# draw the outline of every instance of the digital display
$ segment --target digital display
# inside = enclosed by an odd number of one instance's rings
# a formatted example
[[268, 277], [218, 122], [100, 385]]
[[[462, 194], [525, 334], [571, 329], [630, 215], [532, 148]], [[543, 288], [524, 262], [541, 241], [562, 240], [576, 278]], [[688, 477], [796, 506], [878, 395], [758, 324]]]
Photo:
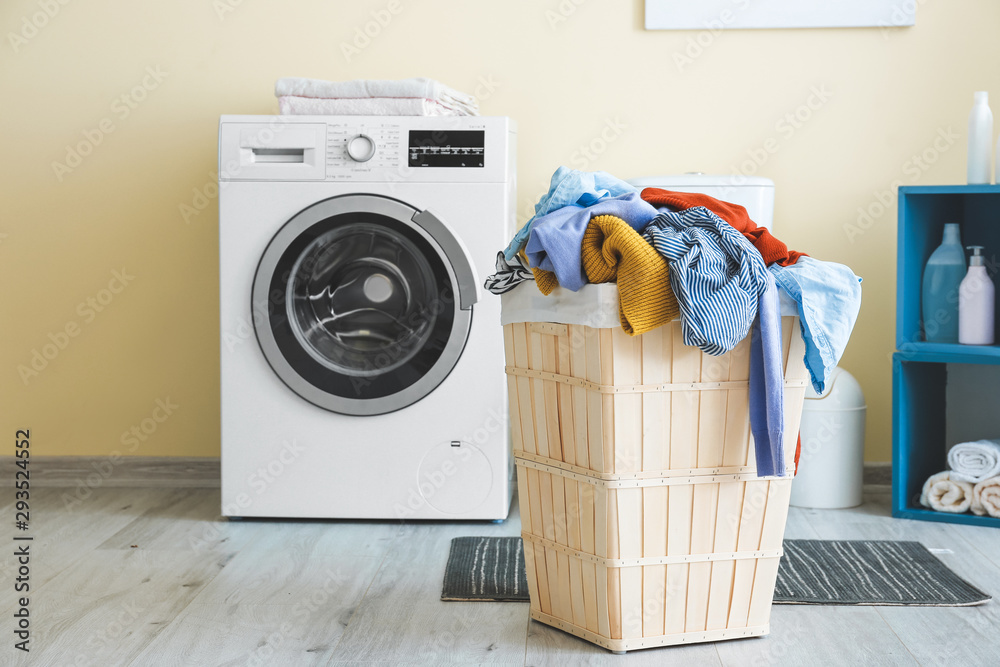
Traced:
[[408, 165], [412, 167], [484, 167], [485, 130], [460, 130], [456, 131], [438, 130], [409, 130]]

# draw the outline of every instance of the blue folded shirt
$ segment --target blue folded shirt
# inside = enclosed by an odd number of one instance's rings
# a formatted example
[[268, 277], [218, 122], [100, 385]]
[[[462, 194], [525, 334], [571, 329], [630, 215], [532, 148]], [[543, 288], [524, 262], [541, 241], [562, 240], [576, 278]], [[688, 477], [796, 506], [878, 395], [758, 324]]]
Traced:
[[787, 266], [772, 265], [768, 268], [776, 282], [797, 304], [801, 330], [805, 345], [805, 361], [815, 392], [822, 393], [830, 374], [843, 355], [859, 313], [861, 301], [861, 279], [847, 266], [803, 256], [795, 264]]

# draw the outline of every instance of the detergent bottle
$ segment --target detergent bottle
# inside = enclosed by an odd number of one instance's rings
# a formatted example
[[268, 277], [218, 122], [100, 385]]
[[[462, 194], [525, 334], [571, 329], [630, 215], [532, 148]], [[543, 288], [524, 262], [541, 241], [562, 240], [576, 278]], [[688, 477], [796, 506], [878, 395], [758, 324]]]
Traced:
[[959, 313], [959, 343], [970, 345], [992, 345], [994, 341], [994, 303], [995, 289], [992, 281], [987, 273], [984, 262], [985, 258], [981, 254], [983, 246], [968, 246], [973, 251], [968, 272], [960, 286]]
[[966, 273], [965, 253], [961, 243], [959, 223], [947, 223], [944, 227], [943, 242], [931, 255], [925, 267], [922, 282], [922, 317], [925, 341], [936, 343], [959, 343], [959, 287]]

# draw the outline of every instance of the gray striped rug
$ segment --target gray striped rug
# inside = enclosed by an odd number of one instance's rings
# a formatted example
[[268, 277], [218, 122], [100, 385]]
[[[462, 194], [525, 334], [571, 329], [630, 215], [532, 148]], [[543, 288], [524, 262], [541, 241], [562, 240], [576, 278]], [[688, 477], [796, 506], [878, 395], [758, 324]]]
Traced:
[[[918, 542], [867, 541], [784, 540], [784, 557], [780, 561], [774, 598], [775, 604], [942, 606], [964, 606], [980, 604], [992, 598], [959, 577]], [[452, 540], [441, 600], [529, 601], [521, 539], [517, 537], [461, 537]]]
[[963, 606], [976, 605], [991, 600], [989, 596], [962, 579], [918, 542], [892, 541], [856, 541], [784, 540], [784, 554], [779, 567], [774, 602], [784, 604], [923, 606]]
[[452, 540], [441, 599], [448, 600], [529, 601], [522, 541], [520, 537], [459, 537]]

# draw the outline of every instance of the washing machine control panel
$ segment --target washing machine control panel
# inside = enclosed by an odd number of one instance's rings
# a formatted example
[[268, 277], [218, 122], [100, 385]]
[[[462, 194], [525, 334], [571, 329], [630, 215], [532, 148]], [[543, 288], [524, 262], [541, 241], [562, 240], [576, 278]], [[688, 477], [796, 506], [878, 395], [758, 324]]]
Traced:
[[352, 180], [378, 170], [387, 169], [399, 172], [415, 169], [481, 169], [485, 167], [486, 129], [447, 128], [423, 129], [405, 128], [391, 121], [380, 122], [329, 123], [327, 130], [327, 177], [336, 180]]
[[369, 125], [353, 125], [342, 123], [330, 123], [327, 129], [327, 176], [341, 172], [347, 174], [353, 170], [369, 170], [373, 168], [393, 168], [399, 166], [402, 146], [403, 134], [399, 126], [388, 123]]
[[505, 118], [477, 117], [267, 116], [223, 116], [220, 125], [220, 180], [365, 182], [380, 183], [490, 183], [507, 181], [514, 157], [512, 124]]

